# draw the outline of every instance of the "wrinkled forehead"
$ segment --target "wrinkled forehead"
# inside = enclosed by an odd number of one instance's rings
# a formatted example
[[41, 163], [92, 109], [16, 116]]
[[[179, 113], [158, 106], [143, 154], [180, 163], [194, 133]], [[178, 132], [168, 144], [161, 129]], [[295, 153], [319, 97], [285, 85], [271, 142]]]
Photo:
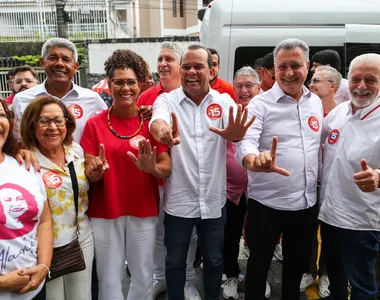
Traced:
[[376, 77], [380, 78], [380, 66], [371, 65], [367, 63], [358, 63], [352, 67], [352, 72], [351, 70], [350, 77], [356, 76], [354, 77]]
[[241, 75], [237, 75], [234, 81], [236, 83], [256, 83], [253, 76], [244, 74], [239, 74]]

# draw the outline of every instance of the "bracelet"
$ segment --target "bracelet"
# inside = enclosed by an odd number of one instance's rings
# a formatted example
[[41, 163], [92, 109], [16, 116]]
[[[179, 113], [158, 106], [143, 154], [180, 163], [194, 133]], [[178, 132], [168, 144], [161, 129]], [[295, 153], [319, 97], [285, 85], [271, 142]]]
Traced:
[[51, 274], [50, 270], [46, 264], [39, 264], [36, 266], [43, 266], [47, 269], [48, 273], [48, 277], [51, 278]]

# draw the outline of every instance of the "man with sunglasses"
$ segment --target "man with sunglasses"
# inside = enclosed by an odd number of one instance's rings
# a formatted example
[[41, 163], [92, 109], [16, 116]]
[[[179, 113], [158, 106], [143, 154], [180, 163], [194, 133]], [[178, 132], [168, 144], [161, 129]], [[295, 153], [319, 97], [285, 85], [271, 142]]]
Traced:
[[[314, 73], [317, 67], [324, 65], [333, 67], [339, 72], [341, 68], [341, 60], [339, 54], [335, 51], [331, 49], [326, 49], [317, 52], [312, 56], [311, 61], [312, 66], [310, 72]], [[350, 100], [348, 89], [348, 79], [342, 78], [340, 86], [335, 95], [335, 100], [338, 105], [343, 102]]]

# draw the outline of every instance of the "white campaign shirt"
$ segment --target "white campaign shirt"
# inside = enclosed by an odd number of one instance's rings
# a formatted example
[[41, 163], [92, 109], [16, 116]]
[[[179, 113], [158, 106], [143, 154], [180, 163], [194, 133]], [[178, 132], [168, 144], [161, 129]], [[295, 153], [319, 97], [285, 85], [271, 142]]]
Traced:
[[178, 119], [181, 143], [173, 147], [170, 152], [172, 163], [172, 174], [165, 181], [165, 192], [164, 209], [168, 214], [180, 217], [191, 218], [201, 217], [202, 219], [217, 218], [221, 216], [221, 209], [226, 201], [226, 142], [223, 138], [208, 130], [211, 125], [222, 129], [227, 127], [228, 122], [229, 106], [237, 107], [229, 94], [221, 94], [211, 88], [199, 106], [187, 97], [181, 87], [171, 92], [161, 94], [154, 103], [153, 114], [150, 124], [159, 119], [164, 120], [167, 124], [171, 124], [171, 112], [175, 112]]
[[[15, 159], [9, 156], [5, 155], [5, 160], [0, 165], [0, 270], [0, 275], [5, 275], [14, 270], [37, 266], [37, 230], [46, 197], [45, 188], [40, 175], [32, 167], [28, 173], [24, 165], [19, 165]], [[0, 292], [0, 300], [21, 300], [32, 299], [36, 296], [43, 286], [44, 282], [42, 282], [38, 289], [23, 295], [5, 292]]]
[[82, 135], [85, 124], [89, 118], [107, 109], [107, 105], [97, 93], [85, 88], [80, 87], [73, 83], [73, 88], [65, 96], [60, 99], [48, 93], [45, 87], [46, 81], [43, 82], [43, 83], [17, 94], [13, 101], [13, 110], [16, 116], [16, 119], [20, 122], [23, 113], [28, 104], [34, 99], [39, 96], [47, 95], [60, 100], [69, 108], [76, 120], [76, 129], [73, 135], [76, 142], [79, 143]]
[[242, 166], [244, 156], [251, 154], [258, 154], [271, 148], [272, 140], [274, 136], [278, 137], [276, 162], [279, 167], [287, 169], [290, 173], [289, 177], [284, 176], [277, 173], [248, 172], [248, 196], [268, 207], [281, 210], [301, 210], [312, 206], [316, 203], [318, 168], [321, 131], [323, 116], [322, 106], [320, 98], [304, 87], [302, 96], [298, 102], [284, 93], [276, 83], [271, 89], [254, 97], [248, 105], [249, 113], [249, 118], [256, 114], [255, 122], [248, 130], [244, 139], [238, 143], [236, 157]]
[[337, 105], [346, 101], [348, 101], [350, 100], [348, 90], [348, 80], [344, 78], [342, 78], [341, 81], [341, 83], [337, 91], [334, 96], [335, 102], [336, 100]]
[[322, 204], [320, 210], [319, 219], [326, 223], [340, 228], [356, 230], [373, 230], [380, 231], [380, 189], [370, 193], [362, 192], [354, 182], [353, 175], [361, 170], [361, 160], [365, 158], [369, 166], [375, 169], [380, 167], [380, 98], [368, 107], [358, 110], [353, 116], [351, 102], [343, 103], [330, 112], [324, 121], [323, 130], [323, 135], [326, 139], [324, 145], [324, 157], [321, 187], [321, 198]]

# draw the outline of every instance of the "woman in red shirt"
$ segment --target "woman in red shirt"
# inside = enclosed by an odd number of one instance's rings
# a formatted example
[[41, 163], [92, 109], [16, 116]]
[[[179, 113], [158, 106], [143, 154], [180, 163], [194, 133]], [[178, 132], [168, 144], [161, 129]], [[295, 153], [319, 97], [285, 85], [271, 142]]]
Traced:
[[127, 300], [152, 299], [153, 258], [154, 254], [158, 219], [158, 204], [159, 198], [157, 181], [156, 177], [161, 178], [169, 176], [171, 172], [171, 160], [166, 146], [156, 142], [149, 132], [148, 121], [144, 121], [141, 112], [135, 104], [140, 91], [140, 85], [148, 75], [147, 65], [141, 57], [132, 51], [128, 50], [116, 50], [105, 63], [105, 69], [112, 95], [115, 103], [108, 109], [90, 119], [86, 124], [81, 141], [82, 146], [85, 152], [86, 168], [86, 175], [92, 184], [88, 214], [91, 218], [95, 245], [95, 253], [97, 261], [97, 271], [99, 282], [99, 299], [123, 299], [122, 286], [122, 280], [124, 272], [124, 260], [128, 259], [128, 267], [133, 275]]

